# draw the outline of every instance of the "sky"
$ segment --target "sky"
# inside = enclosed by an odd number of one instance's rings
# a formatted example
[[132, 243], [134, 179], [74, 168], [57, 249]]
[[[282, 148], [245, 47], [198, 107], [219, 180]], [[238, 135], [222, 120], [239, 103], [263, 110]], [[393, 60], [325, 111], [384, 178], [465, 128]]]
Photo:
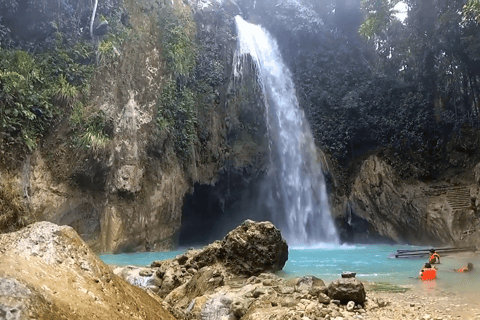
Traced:
[[398, 13], [397, 12], [396, 16], [399, 20], [403, 22], [407, 16], [407, 5], [403, 2], [399, 2], [394, 8]]

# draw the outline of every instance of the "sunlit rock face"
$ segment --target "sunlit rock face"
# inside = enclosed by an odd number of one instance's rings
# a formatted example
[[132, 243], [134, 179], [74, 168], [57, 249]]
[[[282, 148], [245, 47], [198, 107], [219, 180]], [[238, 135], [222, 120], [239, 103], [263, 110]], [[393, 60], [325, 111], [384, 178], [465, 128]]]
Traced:
[[175, 319], [157, 301], [141, 290], [132, 286], [116, 276], [112, 272], [77, 234], [73, 228], [66, 226], [60, 226], [47, 222], [40, 222], [29, 226], [18, 232], [0, 235], [0, 311], [1, 319], [70, 319], [98, 317], [104, 319], [110, 318], [121, 319]]

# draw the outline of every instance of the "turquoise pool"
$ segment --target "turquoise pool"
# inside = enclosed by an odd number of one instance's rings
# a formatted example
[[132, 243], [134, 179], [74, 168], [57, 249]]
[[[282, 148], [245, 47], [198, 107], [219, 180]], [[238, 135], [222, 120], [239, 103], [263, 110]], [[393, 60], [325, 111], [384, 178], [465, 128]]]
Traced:
[[[328, 282], [338, 278], [343, 271], [357, 272], [357, 279], [373, 282], [386, 282], [406, 286], [415, 286], [424, 285], [417, 278], [418, 272], [428, 258], [402, 259], [388, 258], [389, 254], [394, 253], [398, 249], [422, 249], [422, 247], [382, 245], [344, 245], [320, 244], [312, 247], [290, 247], [289, 252], [289, 258], [283, 270], [280, 274], [286, 277], [294, 276], [313, 275]], [[480, 292], [480, 255], [472, 253], [463, 253], [441, 257], [441, 262], [438, 266], [437, 280], [427, 285], [449, 291], [476, 291]], [[99, 257], [107, 264], [123, 266], [127, 265], [148, 266], [152, 261], [170, 259], [183, 252], [183, 250], [176, 251], [152, 253], [106, 254]], [[471, 261], [477, 269], [469, 274], [460, 274], [453, 271], [464, 266]]]

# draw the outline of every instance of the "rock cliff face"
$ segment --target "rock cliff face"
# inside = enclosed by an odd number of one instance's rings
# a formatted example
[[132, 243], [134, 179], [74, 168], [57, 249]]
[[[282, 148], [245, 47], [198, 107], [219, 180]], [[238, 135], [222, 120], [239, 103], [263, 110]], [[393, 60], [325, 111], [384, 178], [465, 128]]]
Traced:
[[174, 151], [176, 138], [167, 130], [160, 130], [158, 124], [158, 110], [165, 83], [171, 79], [162, 51], [161, 32], [158, 23], [158, 7], [152, 11], [148, 4], [135, 4], [127, 1], [125, 7], [134, 36], [124, 41], [114, 62], [99, 65], [92, 81], [90, 103], [105, 115], [111, 139], [105, 148], [84, 150], [72, 148], [68, 137], [72, 134], [67, 118], [60, 119], [54, 124], [45, 140], [35, 152], [25, 160], [16, 174], [18, 184], [28, 207], [37, 220], [45, 220], [74, 227], [95, 251], [108, 252], [148, 250], [168, 250], [176, 245], [182, 221], [182, 213], [185, 196], [192, 191], [194, 183], [212, 186], [223, 172], [242, 172], [247, 169], [252, 177], [258, 176], [265, 167], [263, 154], [267, 148], [264, 137], [257, 132], [263, 130], [261, 99], [248, 90], [248, 83], [239, 89], [231, 85], [232, 59], [236, 43], [232, 27], [234, 15], [239, 12], [237, 6], [223, 8], [214, 3], [204, 7], [200, 2], [189, 7], [179, 0], [173, 3], [175, 10], [192, 10], [197, 26], [198, 60], [195, 71], [197, 80], [201, 78], [206, 91], [198, 96], [200, 106], [196, 111], [197, 125], [195, 129], [195, 137], [187, 147], [192, 152], [184, 158]]
[[84, 319], [96, 317], [102, 319], [114, 318], [119, 319], [175, 319], [172, 315], [162, 307], [161, 303], [139, 289], [130, 285], [113, 274], [71, 227], [57, 225], [47, 222], [39, 222], [14, 233], [0, 235], [0, 258], [2, 262], [0, 266], [0, 318], [5, 319]]
[[[317, 92], [321, 81], [305, 70], [311, 65], [309, 61], [298, 61], [300, 40], [310, 53], [315, 52], [311, 39], [328, 43], [330, 32], [322, 33], [324, 24], [314, 1], [304, 7], [296, 1], [269, 0], [265, 1], [175, 1], [175, 10], [192, 12], [196, 28], [195, 44], [199, 47], [192, 77], [179, 76], [178, 86], [190, 84], [198, 90], [194, 138], [185, 139], [188, 157], [175, 152], [176, 137], [172, 133], [173, 129], [161, 129], [158, 122], [166, 83], [177, 77], [168, 70], [156, 8], [151, 2], [125, 1], [125, 10], [133, 36], [124, 41], [113, 61], [99, 66], [92, 81], [89, 103], [104, 113], [111, 140], [105, 148], [84, 150], [72, 148], [69, 138], [72, 132], [68, 125], [68, 116], [57, 119], [37, 150], [16, 167], [16, 181], [26, 205], [36, 219], [71, 225], [96, 252], [109, 252], [170, 249], [176, 245], [182, 229], [188, 235], [202, 220], [215, 237], [250, 216], [258, 182], [267, 169], [268, 150], [262, 100], [254, 68], [238, 83], [232, 74], [232, 60], [236, 44], [234, 16], [240, 14], [273, 30], [299, 88], [299, 101], [306, 102], [309, 95], [318, 96], [317, 105], [327, 105], [323, 93]], [[465, 168], [464, 177], [459, 181], [452, 179], [443, 183], [402, 180], [390, 165], [381, 156], [373, 156], [351, 167], [353, 180], [349, 181], [330, 163], [329, 182], [335, 219], [345, 241], [380, 241], [441, 244], [480, 244], [480, 212], [479, 169]], [[203, 190], [211, 200], [202, 213], [196, 208], [201, 199], [188, 195], [195, 190]], [[315, 129], [314, 120], [319, 108], [302, 104], [318, 138], [322, 133]], [[224, 224], [223, 229], [217, 229], [215, 223]], [[108, 8], [116, 6], [115, 2], [108, 2]]]
[[405, 181], [399, 178], [394, 169], [378, 156], [372, 156], [364, 161], [354, 181], [350, 195], [344, 198], [342, 203], [335, 208], [339, 219], [343, 224], [344, 236], [351, 241], [377, 241], [381, 239], [398, 243], [431, 244], [448, 245], [479, 245], [479, 235], [477, 231], [479, 227], [478, 198], [479, 185], [472, 179], [475, 175], [471, 173], [470, 179], [462, 180], [463, 185], [441, 184], [429, 184], [418, 181]]

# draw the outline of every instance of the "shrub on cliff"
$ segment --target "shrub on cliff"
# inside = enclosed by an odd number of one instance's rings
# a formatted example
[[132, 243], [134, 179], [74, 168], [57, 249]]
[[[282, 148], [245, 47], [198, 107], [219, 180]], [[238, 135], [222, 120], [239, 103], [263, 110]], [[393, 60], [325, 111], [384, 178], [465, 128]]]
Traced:
[[81, 94], [85, 91], [85, 84], [93, 71], [92, 67], [78, 62], [79, 59], [87, 57], [93, 53], [91, 45], [86, 44], [82, 47], [64, 48], [59, 44], [56, 48], [49, 52], [34, 55], [21, 50], [10, 50], [0, 48], [0, 128], [4, 133], [4, 138], [8, 138], [12, 142], [23, 143], [30, 149], [34, 149], [37, 144], [37, 139], [44, 134], [48, 126], [48, 121], [55, 115], [60, 113], [62, 109], [69, 107], [77, 100], [81, 98]]

